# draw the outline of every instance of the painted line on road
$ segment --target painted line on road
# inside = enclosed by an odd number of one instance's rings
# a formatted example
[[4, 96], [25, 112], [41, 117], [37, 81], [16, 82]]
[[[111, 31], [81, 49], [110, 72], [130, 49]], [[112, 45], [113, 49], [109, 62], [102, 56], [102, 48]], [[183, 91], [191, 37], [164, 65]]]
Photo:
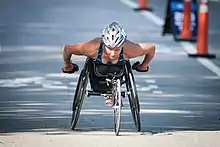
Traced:
[[[214, 73], [220, 78], [220, 68], [216, 65], [210, 60], [209, 59], [205, 59], [197, 58], [198, 61], [207, 68]], [[157, 25], [161, 27], [162, 27], [163, 23], [163, 19], [162, 19], [156, 15], [150, 12], [140, 12], [144, 17], [150, 20]], [[196, 49], [194, 45], [190, 43], [184, 42], [180, 43], [180, 44], [184, 50], [188, 53], [195, 53], [196, 51]], [[137, 8], [138, 5], [134, 2], [130, 0], [119, 0], [123, 3], [132, 8]]]
[[156, 79], [148, 79], [144, 81], [147, 83], [154, 84], [156, 81]]
[[161, 91], [155, 91], [157, 90], [153, 91], [153, 94], [163, 94], [163, 92]]
[[17, 109], [15, 110], [0, 110], [0, 114], [3, 113], [21, 113], [34, 112], [40, 112], [44, 110], [34, 109]]
[[[174, 110], [164, 109], [142, 109], [139, 111], [143, 114], [155, 113], [160, 114], [200, 114], [200, 112], [194, 111], [180, 110], [176, 110], [172, 109]], [[93, 115], [108, 114], [112, 114], [112, 110], [106, 109], [83, 109], [81, 112], [81, 114], [88, 115]], [[61, 114], [69, 114], [73, 113], [71, 111], [61, 110], [54, 110], [56, 111], [51, 111], [52, 113]], [[121, 109], [122, 113], [130, 113], [131, 110], [129, 109]]]
[[2, 45], [0, 43], [0, 54], [2, 51]]

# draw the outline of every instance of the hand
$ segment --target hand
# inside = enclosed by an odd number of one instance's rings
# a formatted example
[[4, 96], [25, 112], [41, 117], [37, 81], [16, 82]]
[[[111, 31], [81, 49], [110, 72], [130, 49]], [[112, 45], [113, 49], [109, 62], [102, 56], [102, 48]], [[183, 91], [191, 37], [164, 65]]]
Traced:
[[64, 71], [70, 71], [74, 68], [73, 64], [69, 63], [71, 64], [64, 64], [64, 69], [63, 67]]
[[69, 64], [65, 64], [63, 68], [62, 69], [63, 73], [73, 73], [79, 70], [79, 68], [77, 64], [71, 63]]
[[140, 64], [140, 62], [138, 61], [136, 62], [132, 65], [132, 69], [137, 71], [140, 72], [147, 72], [149, 70], [149, 66], [148, 65]]
[[138, 64], [136, 68], [140, 71], [148, 71], [149, 67], [148, 65], [139, 64], [139, 66]]

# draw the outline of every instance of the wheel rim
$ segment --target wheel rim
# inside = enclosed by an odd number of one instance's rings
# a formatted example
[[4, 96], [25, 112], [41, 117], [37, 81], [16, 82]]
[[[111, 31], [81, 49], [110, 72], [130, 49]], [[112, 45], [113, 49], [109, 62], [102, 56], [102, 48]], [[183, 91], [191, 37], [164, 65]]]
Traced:
[[[77, 92], [76, 95], [74, 99], [76, 99], [73, 105], [72, 113], [71, 126], [72, 130], [74, 129], [76, 125], [79, 118], [80, 113], [82, 106], [85, 95], [88, 79], [88, 74], [81, 78], [81, 76], [84, 76], [82, 75], [86, 73], [83, 70], [80, 77], [81, 80], [77, 86], [77, 90], [76, 88]], [[80, 89], [78, 88], [83, 87]]]
[[121, 92], [120, 81], [118, 78], [117, 82], [116, 91], [116, 97], [114, 101], [115, 101], [114, 104], [115, 102], [114, 107], [114, 117], [115, 127], [115, 131], [116, 135], [118, 135], [120, 130], [120, 126], [121, 114], [121, 105], [122, 105], [121, 101], [122, 103], [121, 98]]
[[130, 91], [129, 100], [130, 104], [133, 118], [135, 126], [138, 131], [140, 131], [141, 126], [139, 125], [141, 125], [140, 122], [140, 112], [139, 114], [140, 108], [138, 102], [138, 97], [134, 82], [134, 79], [131, 73], [129, 73], [128, 78], [130, 79], [129, 82], [130, 80], [129, 84], [130, 83], [128, 87], [129, 93]]

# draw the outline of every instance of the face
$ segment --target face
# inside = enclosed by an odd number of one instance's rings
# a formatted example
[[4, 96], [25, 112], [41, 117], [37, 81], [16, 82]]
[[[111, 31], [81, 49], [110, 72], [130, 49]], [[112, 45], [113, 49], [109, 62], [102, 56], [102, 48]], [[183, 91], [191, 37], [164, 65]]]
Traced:
[[116, 48], [110, 48], [106, 46], [105, 47], [105, 51], [107, 55], [108, 55], [111, 60], [112, 60], [116, 59], [119, 55], [121, 51], [122, 47], [118, 48], [114, 47]]

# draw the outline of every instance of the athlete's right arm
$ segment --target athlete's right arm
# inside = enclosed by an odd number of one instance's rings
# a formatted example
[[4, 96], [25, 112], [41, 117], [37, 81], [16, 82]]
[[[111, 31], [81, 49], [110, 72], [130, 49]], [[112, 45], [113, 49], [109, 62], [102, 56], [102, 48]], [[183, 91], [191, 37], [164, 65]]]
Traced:
[[70, 61], [72, 54], [77, 55], [84, 55], [84, 44], [86, 43], [76, 43], [78, 44], [69, 45], [65, 45], [64, 49], [63, 50], [63, 55], [64, 65], [68, 65], [71, 64], [71, 61]]
[[64, 49], [63, 50], [63, 54], [64, 66], [69, 66], [71, 63], [71, 58], [72, 54], [75, 55], [82, 55], [93, 58], [95, 55], [96, 57], [96, 51], [98, 46], [96, 45], [99, 45], [99, 38], [94, 38], [96, 39], [93, 39], [87, 42], [83, 42], [70, 45], [65, 45]]

